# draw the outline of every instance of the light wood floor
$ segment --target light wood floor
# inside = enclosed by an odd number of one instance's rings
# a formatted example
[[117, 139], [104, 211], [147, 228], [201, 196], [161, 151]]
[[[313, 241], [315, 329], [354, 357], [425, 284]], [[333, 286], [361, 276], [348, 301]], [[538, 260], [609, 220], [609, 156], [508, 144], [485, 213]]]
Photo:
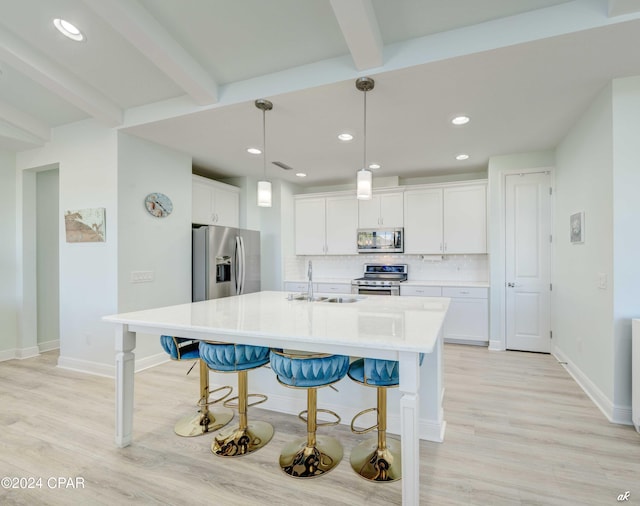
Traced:
[[[294, 480], [281, 473], [276, 461], [280, 450], [287, 440], [305, 434], [304, 425], [295, 417], [252, 408], [249, 417], [270, 421], [277, 429], [272, 443], [253, 455], [236, 459], [220, 459], [210, 453], [211, 435], [187, 439], [173, 435], [172, 427], [179, 415], [189, 412], [198, 390], [196, 373], [186, 376], [186, 364], [170, 363], [137, 374], [133, 446], [117, 450], [113, 441], [114, 381], [56, 368], [57, 352], [50, 352], [32, 359], [0, 362], [0, 477], [42, 477], [42, 489], [0, 491], [0, 504], [37, 505], [167, 504], [264, 505], [400, 505], [400, 484], [371, 484], [353, 474], [348, 461], [349, 449], [361, 439], [342, 426], [319, 429], [340, 438], [345, 448], [345, 458], [332, 473], [314, 480]], [[619, 494], [630, 491], [628, 504], [640, 504], [640, 436], [630, 427], [610, 424], [552, 356], [512, 352], [489, 352], [485, 348], [445, 345], [445, 418], [448, 424], [444, 444], [421, 442], [421, 505], [614, 505]], [[85, 489], [49, 489], [48, 477], [83, 477]], [[249, 378], [251, 391], [260, 390]]]

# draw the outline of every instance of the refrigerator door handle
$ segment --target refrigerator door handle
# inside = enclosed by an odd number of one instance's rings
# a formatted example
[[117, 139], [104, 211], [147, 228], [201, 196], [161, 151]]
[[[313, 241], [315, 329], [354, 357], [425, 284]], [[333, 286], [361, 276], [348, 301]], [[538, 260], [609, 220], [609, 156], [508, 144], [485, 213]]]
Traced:
[[235, 290], [237, 296], [241, 293], [241, 283], [240, 279], [241, 261], [240, 257], [241, 255], [241, 248], [240, 237], [236, 236], [235, 240], [234, 261], [234, 276]]
[[246, 257], [244, 239], [243, 237], [240, 237], [241, 254], [240, 261], [241, 265], [240, 284], [241, 282], [240, 289], [240, 294], [243, 294], [245, 289], [246, 264]]

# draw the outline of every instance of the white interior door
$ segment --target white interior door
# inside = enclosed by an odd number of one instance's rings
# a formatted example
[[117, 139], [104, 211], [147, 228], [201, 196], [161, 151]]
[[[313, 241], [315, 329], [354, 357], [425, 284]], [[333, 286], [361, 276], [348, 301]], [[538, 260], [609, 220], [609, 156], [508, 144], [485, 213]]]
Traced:
[[550, 191], [551, 183], [549, 173], [531, 173], [506, 176], [505, 236], [506, 240], [506, 349], [550, 353], [550, 271], [551, 231], [550, 216], [551, 200]]

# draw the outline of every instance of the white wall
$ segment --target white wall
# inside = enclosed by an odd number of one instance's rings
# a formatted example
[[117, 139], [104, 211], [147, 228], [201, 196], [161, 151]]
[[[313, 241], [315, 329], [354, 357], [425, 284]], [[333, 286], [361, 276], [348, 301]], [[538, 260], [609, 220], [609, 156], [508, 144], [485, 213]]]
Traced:
[[[60, 212], [58, 217], [60, 250], [60, 366], [109, 374], [113, 367], [113, 327], [100, 321], [100, 317], [117, 312], [117, 133], [91, 120], [54, 128], [53, 140], [40, 148], [17, 154], [18, 182], [17, 187], [18, 211], [18, 257], [21, 261], [18, 291], [20, 299], [20, 332], [24, 347], [37, 342], [27, 322], [34, 320], [35, 283], [27, 275], [35, 269], [34, 245], [30, 230], [36, 208], [28, 202], [33, 196], [30, 169], [50, 165], [59, 167], [60, 201]], [[106, 208], [106, 243], [65, 243], [63, 212], [87, 208]]]
[[[608, 85], [579, 120], [557, 149], [556, 161], [555, 234], [553, 313], [554, 351], [568, 363], [569, 368], [585, 388], [601, 402], [610, 403], [613, 399], [613, 343], [612, 339], [613, 301], [611, 284], [605, 290], [597, 288], [598, 274], [603, 273], [613, 282], [613, 205], [612, 110], [612, 88]], [[585, 240], [583, 244], [572, 244], [569, 240], [569, 215], [581, 211], [585, 212]]]
[[0, 356], [0, 360], [14, 358], [17, 344], [17, 326], [16, 257], [16, 175], [14, 154], [0, 151], [0, 238], [0, 298]]
[[[556, 233], [562, 239], [556, 243], [555, 269], [558, 281], [554, 296], [554, 334], [557, 354], [567, 362], [570, 371], [609, 419], [615, 422], [631, 423], [631, 319], [640, 317], [640, 274], [636, 252], [640, 250], [638, 223], [640, 216], [640, 202], [637, 192], [640, 187], [640, 173], [638, 166], [640, 151], [637, 135], [640, 128], [640, 76], [615, 80], [603, 90], [557, 149]], [[568, 214], [585, 210], [585, 243], [572, 246], [567, 239]], [[600, 275], [606, 275], [607, 287], [597, 288]]]
[[[35, 325], [29, 326], [36, 313], [35, 260], [35, 233], [30, 230], [35, 223], [35, 171], [52, 166], [59, 167], [60, 211], [57, 215], [60, 263], [60, 366], [110, 376], [114, 374], [114, 327], [101, 321], [102, 316], [123, 311], [190, 301], [191, 237], [191, 157], [127, 135], [89, 120], [55, 128], [52, 142], [41, 148], [21, 153], [17, 156], [18, 177], [17, 181], [19, 285], [20, 311], [19, 342], [24, 349], [36, 343]], [[106, 208], [106, 243], [66, 243], [63, 216], [66, 210]], [[174, 211], [167, 219], [152, 218], [145, 210], [144, 197], [155, 190], [170, 195], [174, 204]], [[136, 350], [136, 370], [165, 359], [155, 335], [152, 339], [139, 338]], [[156, 276], [153, 283], [131, 284], [129, 276], [132, 270], [152, 270]]]
[[[191, 157], [160, 145], [120, 132], [118, 138], [118, 296], [117, 311], [124, 312], [191, 302]], [[136, 353], [137, 370], [166, 358], [157, 336], [138, 335]], [[145, 196], [153, 192], [163, 193], [171, 199], [174, 211], [168, 216], [163, 218], [152, 217], [146, 210], [144, 203]], [[146, 283], [131, 283], [131, 271], [153, 271], [155, 281]]]
[[505, 299], [504, 295], [505, 277], [505, 254], [504, 191], [505, 175], [520, 171], [524, 172], [529, 171], [552, 170], [555, 160], [554, 151], [537, 152], [490, 157], [488, 168], [487, 211], [489, 264], [490, 294], [490, 322], [489, 335], [490, 341], [489, 348], [495, 350], [504, 350], [506, 346], [505, 325]]
[[261, 239], [261, 279], [262, 290], [281, 290], [283, 285], [285, 260], [287, 253], [291, 251], [293, 246], [293, 191], [294, 185], [281, 180], [272, 180], [272, 208], [259, 208]]
[[60, 308], [59, 299], [59, 229], [58, 222], [60, 218], [59, 203], [59, 170], [55, 168], [36, 173], [36, 243], [37, 307], [37, 342], [40, 352], [59, 348], [59, 312]]
[[613, 80], [613, 160], [614, 164], [613, 195], [614, 236], [613, 251], [614, 275], [613, 279], [614, 323], [613, 335], [614, 345], [614, 416], [625, 417], [623, 411], [631, 404], [631, 318], [640, 318], [640, 266], [638, 262], [638, 253], [640, 249], [640, 199], [638, 193], [640, 186], [640, 144], [637, 139], [640, 128], [640, 76], [624, 79]]

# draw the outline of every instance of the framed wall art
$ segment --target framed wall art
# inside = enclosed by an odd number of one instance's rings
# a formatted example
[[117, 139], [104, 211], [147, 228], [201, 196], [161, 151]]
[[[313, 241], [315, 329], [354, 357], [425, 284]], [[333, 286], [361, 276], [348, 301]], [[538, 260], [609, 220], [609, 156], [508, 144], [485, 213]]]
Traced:
[[77, 242], [105, 242], [106, 238], [105, 208], [89, 208], [91, 209], [73, 210], [69, 210], [65, 212], [65, 220], [66, 242], [70, 243]]
[[584, 211], [570, 215], [570, 242], [573, 244], [584, 243], [584, 231], [585, 227], [584, 216]]

